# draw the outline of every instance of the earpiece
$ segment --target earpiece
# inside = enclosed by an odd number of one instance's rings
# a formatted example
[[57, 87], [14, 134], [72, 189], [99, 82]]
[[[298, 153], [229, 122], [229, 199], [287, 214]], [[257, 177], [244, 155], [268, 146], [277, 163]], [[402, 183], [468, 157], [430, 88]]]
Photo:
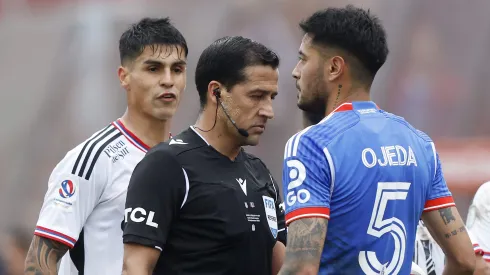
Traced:
[[221, 95], [220, 90], [220, 89], [221, 88], [217, 87], [213, 89], [213, 95], [219, 99]]
[[218, 103], [222, 107], [223, 111], [226, 116], [237, 130], [239, 134], [245, 137], [248, 137], [249, 135], [247, 131], [245, 129], [241, 128], [238, 127], [235, 122], [229, 115], [223, 103], [220, 99], [221, 96], [220, 89], [221, 88], [217, 87], [213, 89], [213, 94], [216, 98]]

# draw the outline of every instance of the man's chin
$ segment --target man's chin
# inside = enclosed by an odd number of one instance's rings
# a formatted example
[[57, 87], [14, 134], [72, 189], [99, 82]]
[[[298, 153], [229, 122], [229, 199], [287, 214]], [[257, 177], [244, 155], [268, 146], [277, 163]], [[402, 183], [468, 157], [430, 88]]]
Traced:
[[306, 102], [299, 100], [298, 99], [297, 106], [298, 108], [303, 111], [308, 113], [319, 114], [324, 114], [325, 112], [325, 107], [323, 104], [319, 104], [314, 102]]
[[244, 146], [256, 146], [260, 143], [259, 142], [261, 135], [259, 134], [250, 134], [252, 135], [248, 135], [250, 136], [246, 138]]
[[311, 105], [305, 103], [300, 101], [301, 100], [298, 100], [297, 105], [298, 108], [303, 111], [307, 112], [311, 112], [312, 110]]

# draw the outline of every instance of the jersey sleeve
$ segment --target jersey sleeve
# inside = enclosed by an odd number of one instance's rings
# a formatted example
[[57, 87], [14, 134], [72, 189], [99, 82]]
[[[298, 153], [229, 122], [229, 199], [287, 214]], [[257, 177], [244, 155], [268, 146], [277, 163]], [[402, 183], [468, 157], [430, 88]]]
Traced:
[[490, 182], [487, 182], [480, 187], [476, 193], [470, 206], [466, 223], [470, 237], [472, 241], [475, 253], [483, 255], [484, 260], [490, 263], [490, 234], [488, 234], [488, 230], [490, 227]]
[[125, 209], [123, 243], [136, 243], [142, 245], [156, 248], [162, 250], [166, 242], [172, 222], [177, 216], [186, 199], [189, 186], [187, 175], [185, 171], [176, 160], [175, 157], [164, 151], [154, 151], [147, 154], [135, 168], [131, 177], [128, 189]]
[[330, 201], [332, 188], [331, 179], [330, 166], [323, 148], [310, 136], [300, 132], [291, 138], [286, 145], [285, 150], [283, 168], [283, 192], [285, 200], [285, 212], [286, 226], [295, 220], [303, 218], [319, 217], [329, 219], [330, 217]]
[[[48, 187], [36, 226], [34, 234], [38, 236], [48, 238], [59, 242], [73, 248], [88, 217], [97, 204], [107, 182], [105, 169], [100, 169], [101, 163], [96, 160], [92, 160], [95, 166], [94, 172], [88, 177], [84, 177], [77, 175], [77, 163], [83, 163], [77, 161], [77, 157], [81, 160], [80, 153], [74, 151], [68, 153], [62, 161], [60, 161], [51, 174], [48, 183]], [[84, 166], [87, 169], [81, 168], [81, 174], [90, 167]]]
[[434, 143], [431, 143], [432, 150], [434, 157], [434, 174], [433, 179], [428, 197], [424, 206], [424, 212], [455, 206], [455, 204], [452, 195], [447, 186], [447, 184], [442, 171], [442, 168], [439, 156], [435, 149]]

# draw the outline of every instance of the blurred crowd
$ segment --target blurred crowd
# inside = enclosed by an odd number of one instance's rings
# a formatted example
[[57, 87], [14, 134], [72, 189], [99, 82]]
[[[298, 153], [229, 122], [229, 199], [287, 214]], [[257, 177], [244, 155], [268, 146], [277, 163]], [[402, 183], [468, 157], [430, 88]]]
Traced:
[[[11, 274], [22, 274], [16, 266], [22, 264], [47, 186], [48, 175], [65, 153], [97, 130], [119, 117], [125, 111], [125, 94], [119, 86], [116, 71], [119, 61], [117, 42], [122, 31], [130, 24], [145, 16], [160, 17], [169, 16], [186, 37], [190, 49], [187, 89], [172, 126], [173, 133], [179, 132], [195, 122], [199, 108], [198, 98], [194, 83], [194, 69], [201, 51], [217, 38], [227, 35], [243, 35], [261, 42], [275, 50], [281, 58], [279, 94], [274, 103], [275, 119], [269, 123], [259, 146], [247, 149], [262, 158], [277, 179], [281, 178], [283, 146], [289, 137], [301, 128], [301, 112], [295, 108], [296, 91], [291, 72], [297, 61], [297, 50], [302, 36], [297, 22], [317, 9], [332, 6], [343, 6], [350, 3], [367, 8], [380, 17], [386, 28], [391, 52], [387, 62], [378, 74], [372, 88], [373, 98], [380, 107], [404, 117], [416, 127], [428, 133], [435, 141], [464, 147], [472, 144], [471, 140], [478, 138], [480, 146], [471, 152], [490, 152], [490, 110], [486, 106], [490, 101], [490, 94], [487, 90], [490, 73], [488, 49], [490, 45], [490, 18], [486, 15], [490, 7], [490, 1], [424, 0], [221, 0], [137, 0], [85, 0], [0, 0], [0, 33], [2, 48], [0, 52], [0, 114], [3, 130], [0, 135], [0, 230], [7, 233], [0, 247]], [[460, 156], [453, 145], [440, 149], [443, 162], [451, 163], [455, 180], [447, 179], [463, 216], [477, 187], [486, 180], [485, 171], [490, 172], [490, 153], [476, 162], [483, 167], [472, 181], [456, 180], [462, 162], [470, 163], [472, 155]], [[4, 272], [0, 263], [0, 275]]]

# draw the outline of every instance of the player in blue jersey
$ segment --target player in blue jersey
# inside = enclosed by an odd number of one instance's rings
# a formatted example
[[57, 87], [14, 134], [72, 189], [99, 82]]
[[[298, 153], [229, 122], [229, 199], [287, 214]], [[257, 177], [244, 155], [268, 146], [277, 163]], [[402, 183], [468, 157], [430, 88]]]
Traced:
[[279, 274], [410, 274], [418, 220], [422, 219], [444, 251], [447, 258], [445, 274], [472, 274], [475, 263], [473, 249], [464, 224], [455, 205], [442, 173], [441, 164], [433, 141], [425, 134], [417, 130], [403, 119], [380, 109], [370, 98], [370, 88], [375, 75], [387, 58], [388, 50], [385, 32], [378, 19], [367, 11], [351, 6], [343, 8], [331, 8], [317, 12], [300, 24], [305, 34], [299, 52], [299, 61], [293, 73], [298, 89], [298, 107], [304, 111], [324, 114], [325, 119], [291, 137], [285, 146], [283, 178], [286, 215], [286, 222], [289, 226], [285, 262]]

